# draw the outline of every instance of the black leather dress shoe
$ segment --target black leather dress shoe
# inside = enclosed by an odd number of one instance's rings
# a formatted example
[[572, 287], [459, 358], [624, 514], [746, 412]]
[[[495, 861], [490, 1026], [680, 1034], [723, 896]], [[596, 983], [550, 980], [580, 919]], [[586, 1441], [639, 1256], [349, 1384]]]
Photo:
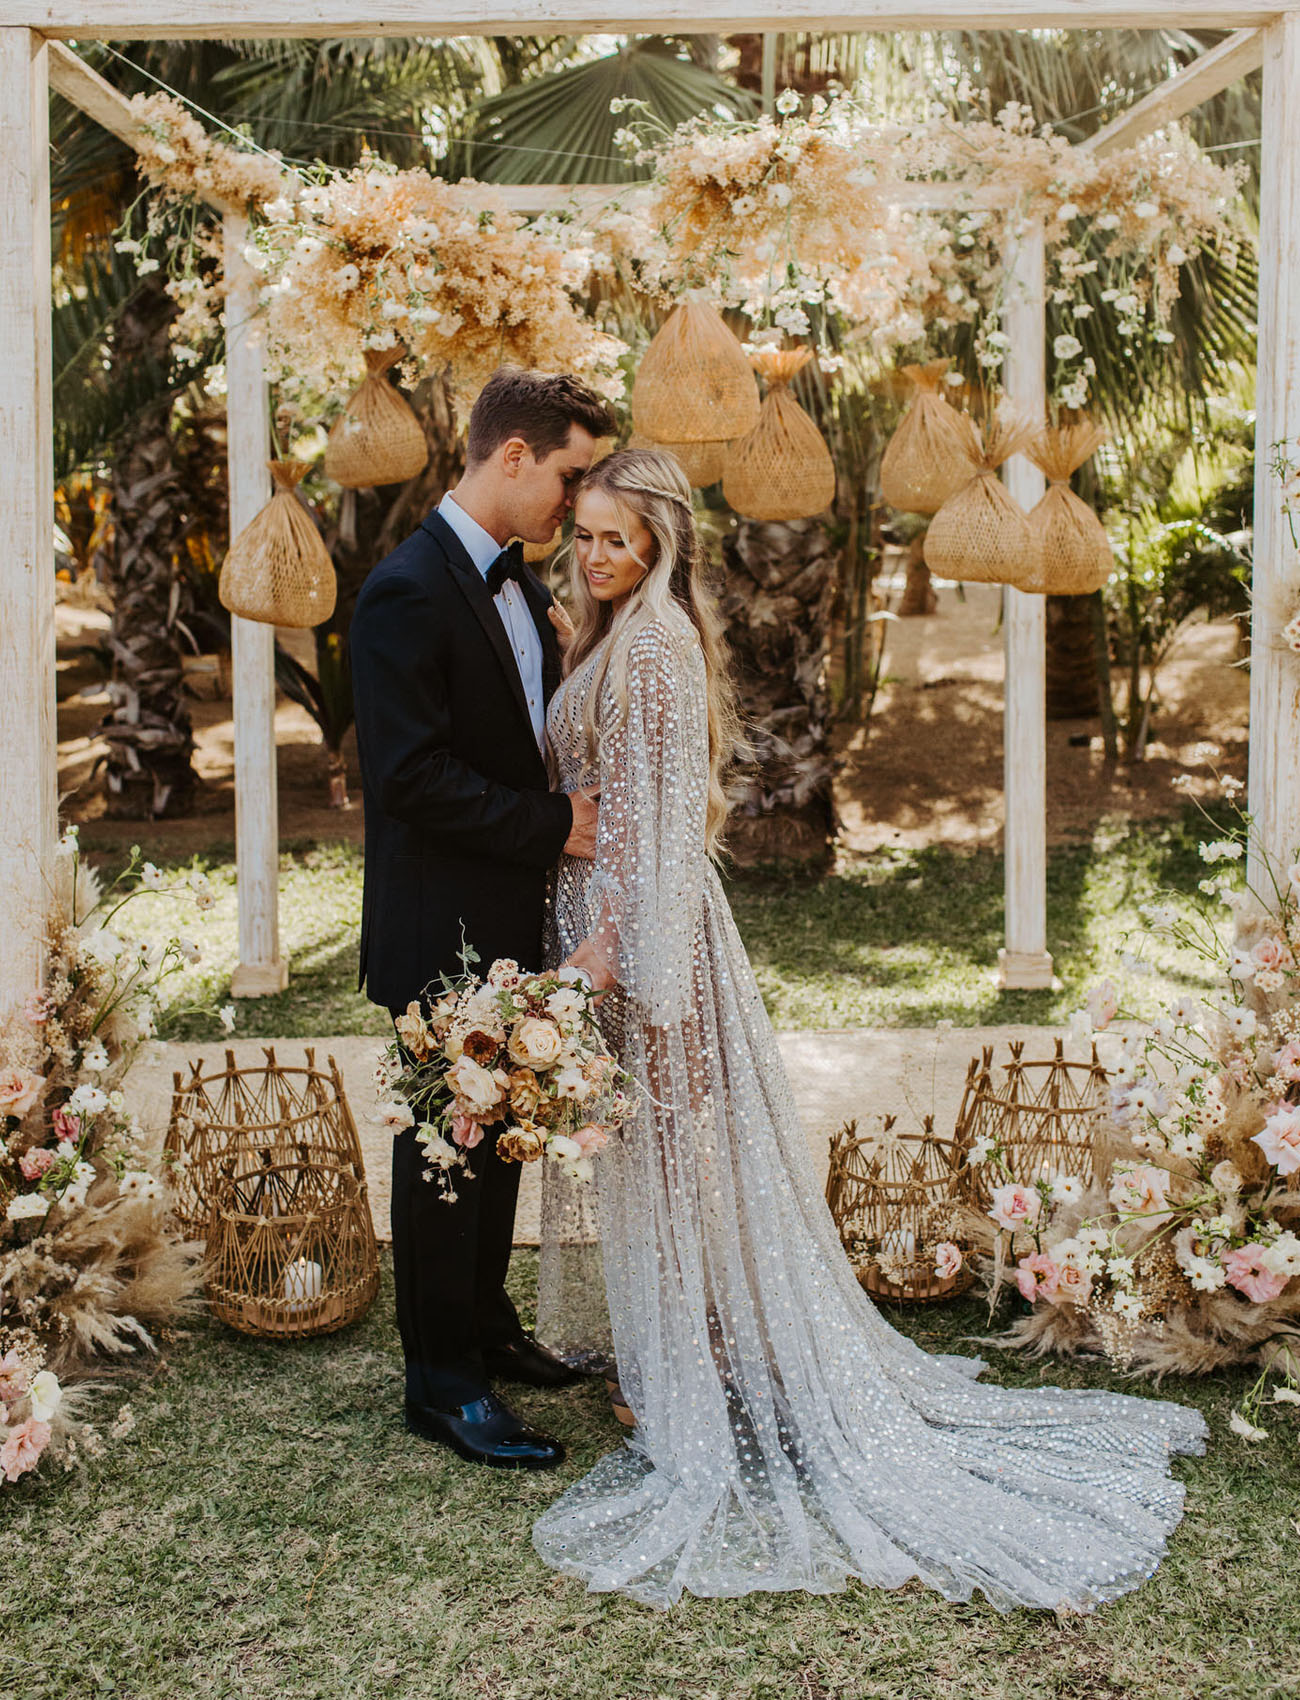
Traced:
[[494, 1379], [516, 1382], [543, 1388], [558, 1388], [574, 1384], [583, 1379], [583, 1373], [562, 1361], [529, 1336], [521, 1335], [517, 1341], [484, 1351], [484, 1360], [487, 1373]]
[[406, 1402], [404, 1423], [408, 1431], [433, 1442], [445, 1445], [464, 1459], [498, 1468], [543, 1470], [558, 1466], [566, 1455], [560, 1442], [529, 1427], [495, 1395], [490, 1393], [475, 1402], [443, 1410]]

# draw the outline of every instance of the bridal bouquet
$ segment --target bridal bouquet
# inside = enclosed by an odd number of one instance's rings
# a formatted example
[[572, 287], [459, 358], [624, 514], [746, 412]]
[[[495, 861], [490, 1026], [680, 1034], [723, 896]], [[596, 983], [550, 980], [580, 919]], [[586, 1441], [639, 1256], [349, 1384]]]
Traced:
[[607, 1049], [595, 1017], [595, 996], [572, 969], [525, 975], [510, 958], [493, 962], [485, 980], [468, 970], [475, 957], [468, 949], [461, 957], [466, 972], [455, 981], [444, 976], [427, 1005], [414, 1000], [396, 1022], [397, 1036], [385, 1054], [379, 1076], [390, 1097], [380, 1105], [380, 1118], [397, 1133], [413, 1125], [426, 1158], [425, 1178], [437, 1184], [445, 1202], [455, 1202], [454, 1171], [468, 1167], [468, 1153], [483, 1140], [487, 1126], [505, 1121], [496, 1149], [507, 1161], [528, 1162], [550, 1157], [572, 1179], [586, 1183], [593, 1175], [592, 1158], [633, 1111], [632, 1082]]

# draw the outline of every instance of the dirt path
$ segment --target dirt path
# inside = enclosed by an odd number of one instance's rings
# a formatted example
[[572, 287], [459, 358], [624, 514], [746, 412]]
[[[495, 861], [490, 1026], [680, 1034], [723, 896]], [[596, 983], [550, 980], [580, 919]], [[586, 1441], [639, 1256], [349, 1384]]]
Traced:
[[[938, 613], [889, 623], [884, 679], [871, 719], [864, 726], [837, 728], [838, 794], [846, 850], [864, 852], [890, 845], [997, 845], [1002, 832], [1002, 647], [997, 586], [971, 585], [960, 599], [956, 587], [940, 584]], [[1206, 762], [1245, 778], [1248, 677], [1235, 661], [1234, 627], [1202, 624], [1188, 630], [1162, 676], [1163, 706], [1145, 763], [1107, 767], [1096, 720], [1048, 724], [1048, 842], [1067, 842], [1089, 834], [1103, 818], [1142, 819], [1172, 814], [1179, 802], [1170, 781], [1186, 771], [1196, 790], [1209, 792], [1213, 780]], [[152, 826], [106, 820], [96, 764], [105, 751], [97, 729], [107, 707], [107, 616], [62, 605], [58, 610], [59, 768], [66, 817], [93, 828], [96, 838], [130, 844], [146, 836], [154, 854], [184, 854], [234, 840], [233, 729], [230, 700], [195, 700], [192, 705], [200, 786], [195, 813], [189, 819]], [[360, 807], [341, 812], [327, 807], [323, 759], [315, 726], [303, 710], [281, 698], [277, 707], [281, 838], [360, 841]], [[361, 793], [352, 738], [346, 747], [353, 798]]]

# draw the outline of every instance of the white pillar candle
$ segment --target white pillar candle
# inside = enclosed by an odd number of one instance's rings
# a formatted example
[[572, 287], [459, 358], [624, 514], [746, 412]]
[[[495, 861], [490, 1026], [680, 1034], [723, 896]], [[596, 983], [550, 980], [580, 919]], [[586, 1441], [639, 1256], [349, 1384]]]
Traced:
[[880, 1255], [907, 1263], [914, 1261], [916, 1253], [916, 1241], [914, 1232], [910, 1229], [894, 1229], [883, 1235], [880, 1244]]
[[320, 1298], [323, 1285], [323, 1272], [320, 1263], [300, 1257], [287, 1267], [284, 1278], [284, 1291], [290, 1310], [300, 1310], [309, 1302]]

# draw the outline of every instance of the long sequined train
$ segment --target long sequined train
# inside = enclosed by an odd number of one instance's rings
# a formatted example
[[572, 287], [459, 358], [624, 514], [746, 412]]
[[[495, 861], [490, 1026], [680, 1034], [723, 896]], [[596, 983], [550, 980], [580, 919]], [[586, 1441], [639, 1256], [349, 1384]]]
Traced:
[[[1171, 1453], [1203, 1451], [1205, 1426], [1199, 1413], [1162, 1401], [1090, 1391], [1012, 1390], [978, 1384], [979, 1361], [928, 1355], [883, 1322], [853, 1276], [820, 1193], [782, 1060], [743, 946], [704, 845], [708, 773], [704, 660], [685, 614], [608, 641], [625, 644], [627, 707], [607, 684], [598, 701], [603, 753], [595, 775], [584, 758], [583, 709], [601, 665], [599, 650], [572, 674], [551, 704], [547, 732], [564, 789], [599, 780], [601, 808], [596, 862], [563, 861], [553, 897], [556, 960], [594, 933], [622, 988], [606, 999], [607, 1029], [644, 1092], [641, 1110], [598, 1158], [598, 1206], [608, 1308], [622, 1387], [639, 1423], [631, 1439], [563, 1493], [535, 1524], [534, 1543], [545, 1562], [596, 1589], [667, 1607], [682, 1595], [735, 1596], [758, 1590], [838, 1591], [852, 1578], [891, 1588], [915, 1577], [956, 1601], [980, 1589], [994, 1605], [1091, 1609], [1135, 1587], [1155, 1569], [1183, 1509], [1184, 1487], [1169, 1475]], [[546, 1205], [542, 1309], [552, 1317], [591, 1308], [590, 1272], [560, 1223], [567, 1201], [554, 1195]]]

